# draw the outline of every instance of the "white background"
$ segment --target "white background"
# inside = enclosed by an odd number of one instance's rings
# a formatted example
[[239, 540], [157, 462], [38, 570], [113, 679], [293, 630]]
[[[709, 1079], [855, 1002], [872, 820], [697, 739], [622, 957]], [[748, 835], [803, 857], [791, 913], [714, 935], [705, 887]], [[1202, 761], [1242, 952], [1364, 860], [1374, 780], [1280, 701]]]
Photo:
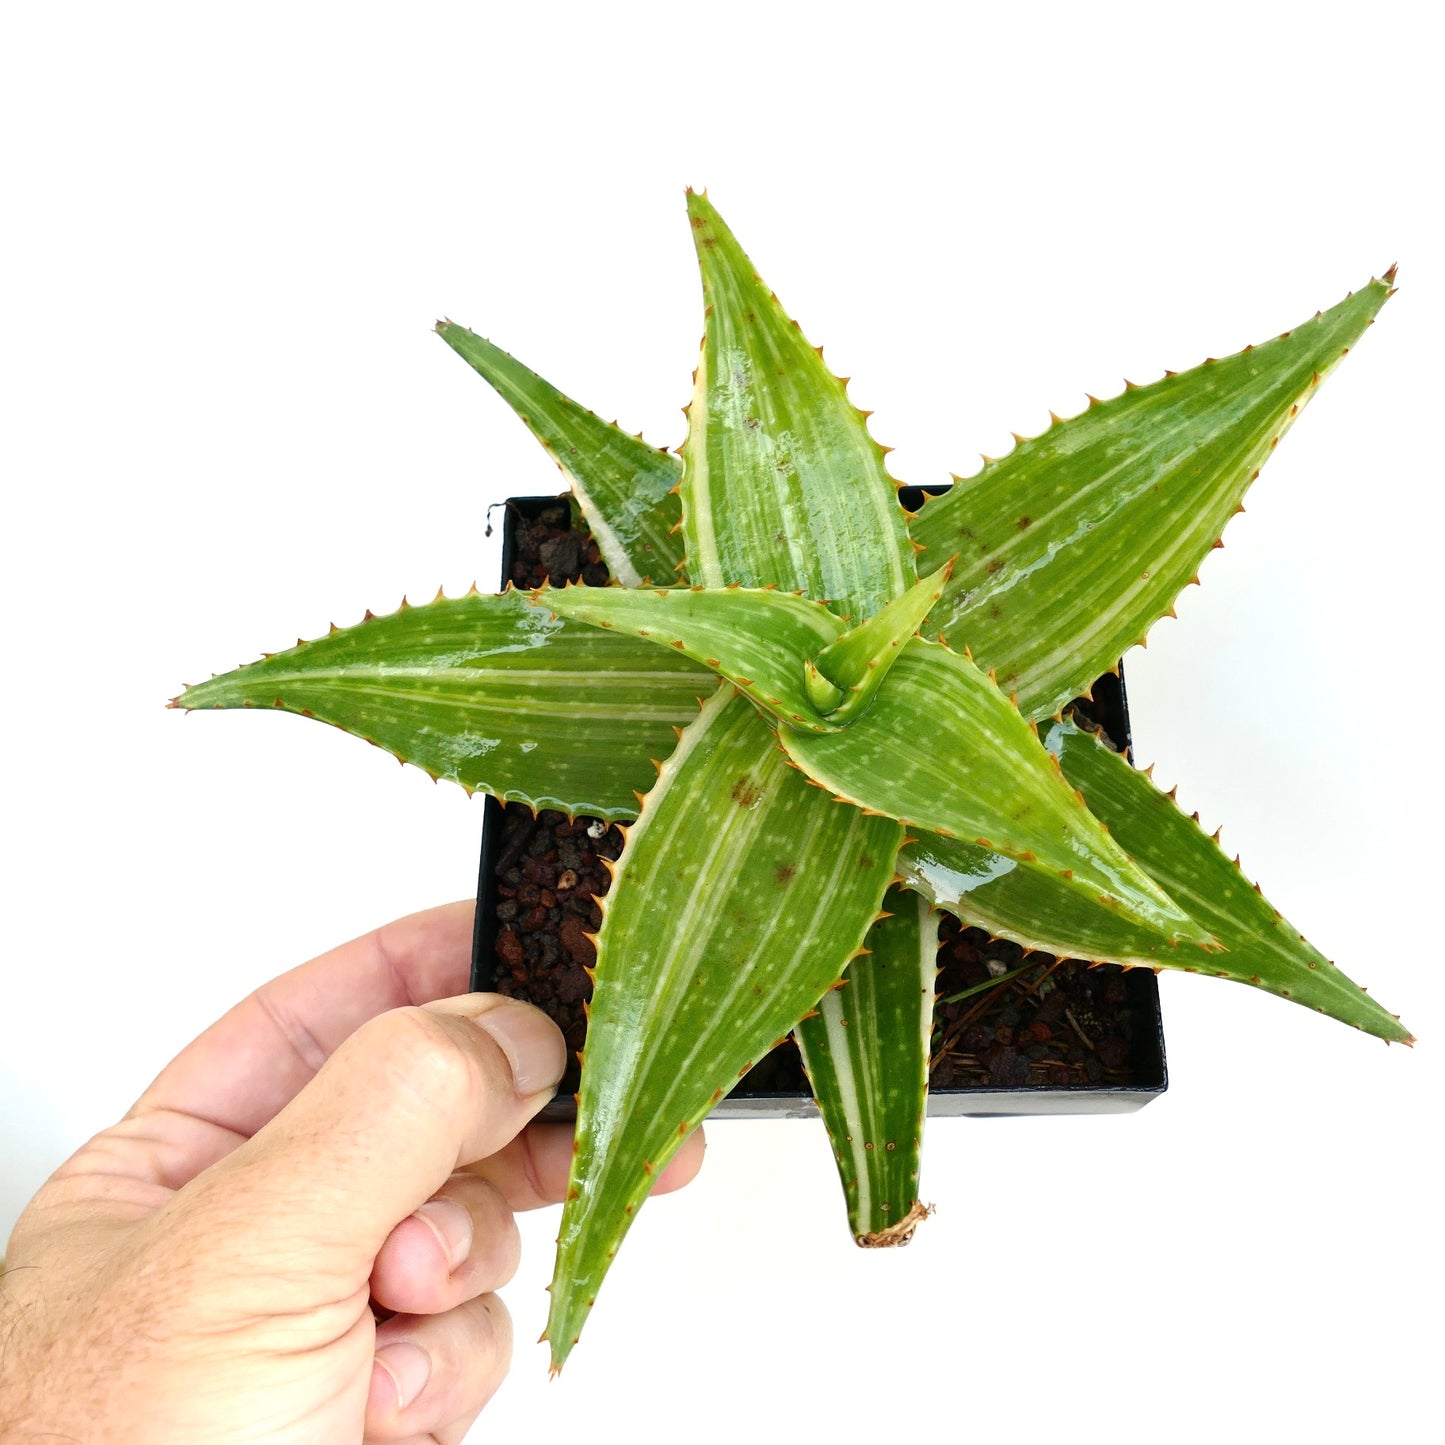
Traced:
[[1139, 750], [1309, 936], [1406, 1019], [1422, 1043], [1400, 1050], [1231, 983], [1163, 977], [1171, 1091], [1130, 1118], [937, 1122], [928, 1137], [923, 1192], [939, 1209], [908, 1251], [865, 1255], [850, 1244], [818, 1125], [715, 1124], [704, 1179], [639, 1221], [561, 1382], [548, 1386], [540, 1332], [555, 1217], [528, 1219], [524, 1271], [506, 1293], [517, 1322], [517, 1364], [474, 1438], [557, 1440], [655, 1430], [704, 1443], [768, 1437], [1353, 1441], [1419, 1438], [1436, 1414], [1441, 1006], [1439, 736], [1439, 339], [1445, 315], [1436, 31], [1401, 7], [1001, 6], [933, 21], [917, 4], [724, 6], [437, 7], [52, 5], [10, 9], [0, 38], [3, 468], [5, 868], [0, 1235], [51, 1167], [126, 1106], [168, 1055], [261, 979], [377, 922], [472, 890], [481, 806], [349, 738], [292, 717], [166, 712], [179, 685], [377, 609], [496, 577], [485, 504], [558, 486], [552, 463], [428, 327], [443, 313], [483, 331], [580, 399], [661, 443], [677, 443], [702, 319], [681, 192], [705, 184], [785, 303], [851, 386], [903, 480], [938, 482], [1084, 399], [1280, 332], [1399, 259], [1401, 291], [1286, 441], [1178, 613], [1127, 659]]

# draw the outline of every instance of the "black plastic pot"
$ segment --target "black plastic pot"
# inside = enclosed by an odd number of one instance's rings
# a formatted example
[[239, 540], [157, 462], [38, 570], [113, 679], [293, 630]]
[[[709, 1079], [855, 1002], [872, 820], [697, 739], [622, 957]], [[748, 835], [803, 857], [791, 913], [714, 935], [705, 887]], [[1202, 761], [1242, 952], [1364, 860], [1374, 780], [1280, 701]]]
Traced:
[[[1151, 969], [1135, 968], [1125, 974], [1128, 1007], [1134, 1011], [1135, 1024], [1129, 1065], [1134, 1081], [1128, 1085], [1094, 1084], [996, 1086], [936, 1089], [929, 1093], [929, 1116], [971, 1116], [1120, 1113], [1136, 1110], [1167, 1090], [1167, 1071], [1157, 981]], [[497, 977], [496, 939], [498, 930], [496, 861], [503, 825], [503, 805], [489, 795], [485, 800], [472, 965], [472, 990], [492, 991]], [[719, 1117], [801, 1117], [817, 1115], [816, 1106], [808, 1093], [749, 1092], [747, 1078], [712, 1112]], [[1102, 677], [1093, 689], [1093, 713], [1117, 747], [1128, 747], [1131, 739], [1123, 674]], [[523, 497], [506, 502], [502, 544], [502, 583], [509, 581], [516, 556], [516, 518], [534, 519], [542, 509], [557, 506], [557, 497]], [[572, 1097], [558, 1095], [544, 1110], [543, 1118], [569, 1120], [576, 1114]], [[911, 511], [922, 503], [924, 490], [905, 487], [900, 497]]]

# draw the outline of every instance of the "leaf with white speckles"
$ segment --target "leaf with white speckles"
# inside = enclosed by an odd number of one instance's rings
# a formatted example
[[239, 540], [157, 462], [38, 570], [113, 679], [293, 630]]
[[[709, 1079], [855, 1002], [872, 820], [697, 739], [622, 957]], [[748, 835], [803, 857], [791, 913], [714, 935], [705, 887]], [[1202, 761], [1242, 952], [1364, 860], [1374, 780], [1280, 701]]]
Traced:
[[441, 337], [505, 399], [552, 456], [563, 473], [614, 578], [634, 587], [644, 580], [670, 585], [681, 571], [680, 501], [676, 491], [682, 468], [677, 457], [621, 430], [579, 405], [491, 342], [452, 322], [440, 322], [436, 328]]
[[1390, 1041], [1410, 1042], [1410, 1032], [1299, 934], [1208, 836], [1142, 773], [1093, 737], [1061, 722], [1044, 728], [1044, 743], [1060, 760], [1067, 781], [1082, 791], [1091, 809], [1136, 863], [1216, 937], [1225, 950], [1208, 954], [1171, 947], [1107, 908], [1091, 907], [1046, 876], [1022, 871], [974, 846], [932, 836], [922, 837], [901, 850], [898, 868], [908, 883], [968, 924], [1041, 950], [1099, 961], [1182, 969], [1252, 984]]
[[716, 676], [684, 657], [659, 651], [639, 639], [553, 618], [511, 590], [499, 595], [467, 594], [368, 619], [188, 688], [176, 702], [185, 709], [254, 707], [295, 712], [346, 729], [434, 775], [511, 800], [612, 818], [635, 816], [637, 793], [651, 786], [656, 775], [648, 758], [664, 759], [675, 745], [676, 729], [696, 718], [699, 701], [716, 690]]
[[[818, 734], [782, 726], [778, 734], [789, 755], [819, 785], [866, 808], [898, 818], [911, 827], [974, 841], [1028, 870], [1045, 872], [1091, 903], [1102, 899], [1122, 916], [1168, 940], [1207, 944], [1210, 936], [1133, 863], [1087, 809], [1015, 707], [976, 667], [944, 646], [915, 638], [904, 648], [867, 711], [838, 734]], [[936, 736], [927, 745], [919, 744], [918, 719], [930, 718]]]
[[897, 886], [885, 896], [884, 913], [868, 932], [865, 952], [850, 963], [843, 988], [825, 993], [815, 1015], [799, 1023], [795, 1034], [811, 1084], [831, 1140], [855, 1240], [865, 1248], [904, 1245], [925, 1213], [917, 1194], [937, 965], [937, 918], [924, 898]]
[[692, 193], [687, 200], [707, 306], [706, 331], [691, 401], [681, 489], [688, 580], [711, 587], [774, 585], [828, 603], [839, 616], [859, 622], [879, 611], [912, 584], [917, 574], [901, 508], [880, 449], [838, 380], [785, 313], [706, 196]]
[[1017, 694], [1025, 715], [1041, 720], [1081, 693], [1164, 615], [1197, 571], [1281, 435], [1315, 393], [1320, 380], [1356, 342], [1392, 291], [1389, 277], [1372, 282], [1327, 312], [1276, 339], [1119, 395], [1016, 445], [1015, 449], [926, 504], [909, 524], [924, 570], [957, 556], [954, 573], [925, 630], [969, 650], [982, 667], [994, 667], [1005, 691]]
[[786, 763], [767, 724], [747, 701], [725, 686], [684, 733], [628, 835], [605, 906], [578, 1108], [577, 1144], [561, 1226], [547, 1333], [558, 1369], [575, 1342], [605, 1273], [656, 1174], [712, 1107], [817, 1001], [862, 943], [890, 880], [902, 831], [896, 823], [833, 803]]

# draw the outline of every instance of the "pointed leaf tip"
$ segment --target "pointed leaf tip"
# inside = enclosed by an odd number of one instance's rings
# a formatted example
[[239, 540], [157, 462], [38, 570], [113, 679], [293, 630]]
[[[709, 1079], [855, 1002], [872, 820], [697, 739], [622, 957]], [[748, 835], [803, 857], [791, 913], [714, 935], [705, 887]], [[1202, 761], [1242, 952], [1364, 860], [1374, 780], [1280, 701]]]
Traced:
[[[1168, 609], [1216, 538], [1281, 433], [1316, 389], [1315, 379], [1337, 364], [1387, 298], [1388, 281], [1378, 281], [1283, 337], [1145, 385], [1136, 385], [1106, 402], [1092, 396], [1083, 414], [1051, 425], [1047, 441], [1017, 449], [954, 492], [928, 500], [909, 525], [915, 539], [927, 544], [919, 566], [962, 549], [963, 558], [928, 626], [935, 632], [965, 628], [977, 657], [1016, 678], [1022, 706], [1029, 715], [1046, 718], [1079, 693]], [[1091, 476], [1107, 479], [1108, 501], [1092, 496], [1102, 518], [1083, 539], [1067, 535], [1076, 513], [1054, 500]], [[1079, 616], [1093, 618], [1086, 648], [1075, 646]], [[1030, 528], [1018, 530], [1020, 515], [1032, 517]], [[1182, 537], [1178, 519], [1190, 516]]]
[[[739, 580], [748, 586], [801, 587], [809, 597], [833, 599], [838, 613], [867, 617], [903, 591], [915, 575], [902, 513], [876, 445], [840, 383], [787, 315], [715, 208], [693, 196], [688, 205], [709, 315], [689, 409], [683, 485], [683, 520], [687, 554], [696, 577], [714, 588]], [[816, 545], [800, 551], [786, 539], [808, 534]]]

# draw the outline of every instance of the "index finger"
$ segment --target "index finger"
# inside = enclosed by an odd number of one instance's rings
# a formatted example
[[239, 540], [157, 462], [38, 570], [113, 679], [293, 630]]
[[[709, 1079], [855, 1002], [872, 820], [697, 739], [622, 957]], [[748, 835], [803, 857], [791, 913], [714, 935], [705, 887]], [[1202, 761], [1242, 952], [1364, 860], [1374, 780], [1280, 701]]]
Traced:
[[162, 1111], [183, 1115], [242, 1138], [251, 1137], [299, 1093], [341, 1043], [370, 1018], [394, 1008], [462, 995], [468, 988], [474, 904], [460, 901], [412, 915], [374, 930], [267, 982], [204, 1032], [167, 1066], [136, 1103], [127, 1118]]

